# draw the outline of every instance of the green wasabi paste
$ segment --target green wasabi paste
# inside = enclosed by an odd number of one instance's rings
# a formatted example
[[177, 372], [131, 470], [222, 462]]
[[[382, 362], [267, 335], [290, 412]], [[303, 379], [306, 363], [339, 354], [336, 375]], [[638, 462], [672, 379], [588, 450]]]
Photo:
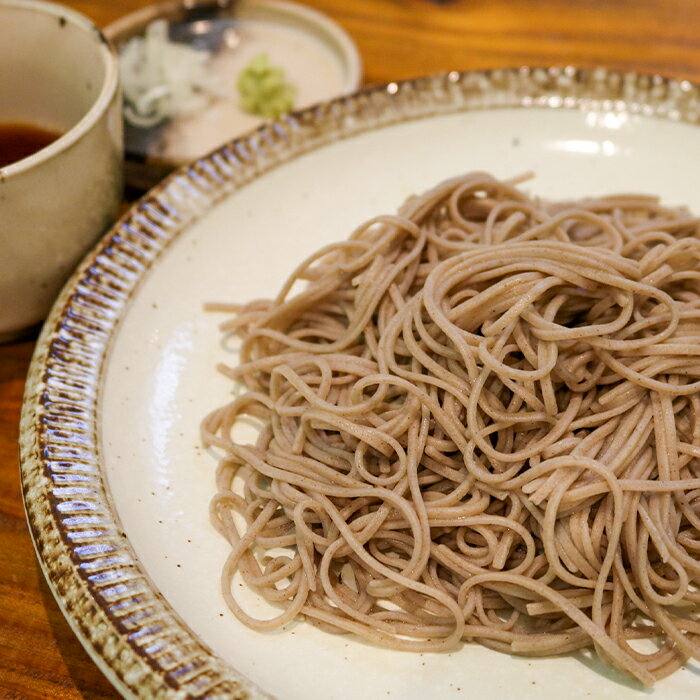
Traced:
[[241, 73], [237, 82], [237, 86], [240, 96], [240, 105], [244, 111], [266, 118], [276, 118], [292, 110], [294, 97], [294, 87], [286, 81], [284, 71], [279, 67], [270, 65], [267, 54], [263, 53], [252, 59]]

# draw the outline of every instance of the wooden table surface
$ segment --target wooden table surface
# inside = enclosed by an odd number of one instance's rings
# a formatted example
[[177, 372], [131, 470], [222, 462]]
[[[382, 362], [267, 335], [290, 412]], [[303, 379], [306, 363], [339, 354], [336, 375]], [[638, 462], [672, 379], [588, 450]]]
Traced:
[[[676, 77], [700, 80], [700, 1], [692, 0], [435, 0], [307, 0], [307, 4], [317, 8], [339, 22], [357, 42], [364, 62], [366, 84], [371, 84], [451, 69], [468, 69], [527, 64], [534, 65], [572, 64], [584, 66], [599, 65], [662, 73]], [[24, 381], [33, 348], [33, 340], [0, 346], [0, 698], [113, 698], [118, 696], [79, 644], [57, 607], [37, 565], [25, 521], [21, 498], [17, 452], [18, 425]], [[145, 0], [69, 0], [65, 3], [82, 12], [102, 26], [143, 5]]]

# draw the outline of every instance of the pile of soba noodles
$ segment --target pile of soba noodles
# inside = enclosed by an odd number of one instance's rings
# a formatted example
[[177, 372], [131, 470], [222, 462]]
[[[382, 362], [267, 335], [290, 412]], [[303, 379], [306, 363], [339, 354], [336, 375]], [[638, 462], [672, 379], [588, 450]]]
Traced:
[[[233, 312], [222, 328], [243, 338], [239, 366], [219, 369], [247, 389], [203, 421], [204, 442], [223, 451], [211, 512], [214, 524], [232, 545], [222, 578], [225, 598], [238, 619], [256, 630], [266, 630], [299, 618], [334, 633], [350, 633], [387, 647], [423, 652], [449, 650], [468, 640], [510, 654], [547, 657], [593, 646], [602, 659], [649, 685], [700, 655], [700, 223], [683, 209], [666, 208], [651, 196], [623, 195], [559, 203], [540, 201], [484, 173], [469, 173], [408, 200], [396, 215], [379, 216], [358, 227], [347, 240], [326, 246], [300, 264], [275, 298], [216, 308]], [[234, 573], [281, 610], [273, 619], [253, 620], [231, 594]], [[252, 421], [260, 427], [255, 445], [235, 440], [239, 423]]]

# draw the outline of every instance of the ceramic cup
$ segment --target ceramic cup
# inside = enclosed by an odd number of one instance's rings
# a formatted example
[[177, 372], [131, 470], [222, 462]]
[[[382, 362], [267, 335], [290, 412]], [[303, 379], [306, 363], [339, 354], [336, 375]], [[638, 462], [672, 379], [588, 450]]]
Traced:
[[62, 134], [57, 140], [33, 154], [0, 168], [0, 343], [20, 335], [45, 317], [56, 295], [74, 267], [118, 213], [123, 190], [123, 140], [117, 57], [99, 30], [87, 18], [63, 6], [37, 0], [0, 0], [0, 124], [29, 124]]

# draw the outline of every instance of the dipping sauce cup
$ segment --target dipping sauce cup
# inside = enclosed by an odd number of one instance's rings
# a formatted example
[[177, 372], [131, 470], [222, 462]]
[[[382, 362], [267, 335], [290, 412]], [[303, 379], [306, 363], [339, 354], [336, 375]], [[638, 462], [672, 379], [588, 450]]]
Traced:
[[59, 290], [77, 263], [118, 214], [123, 188], [123, 141], [118, 62], [114, 51], [98, 29], [88, 19], [66, 7], [37, 0], [0, 0], [0, 148], [14, 136], [13, 146], [19, 146], [20, 136], [29, 140], [28, 154], [13, 162], [0, 165], [0, 343], [19, 336], [41, 321], [46, 315]]

